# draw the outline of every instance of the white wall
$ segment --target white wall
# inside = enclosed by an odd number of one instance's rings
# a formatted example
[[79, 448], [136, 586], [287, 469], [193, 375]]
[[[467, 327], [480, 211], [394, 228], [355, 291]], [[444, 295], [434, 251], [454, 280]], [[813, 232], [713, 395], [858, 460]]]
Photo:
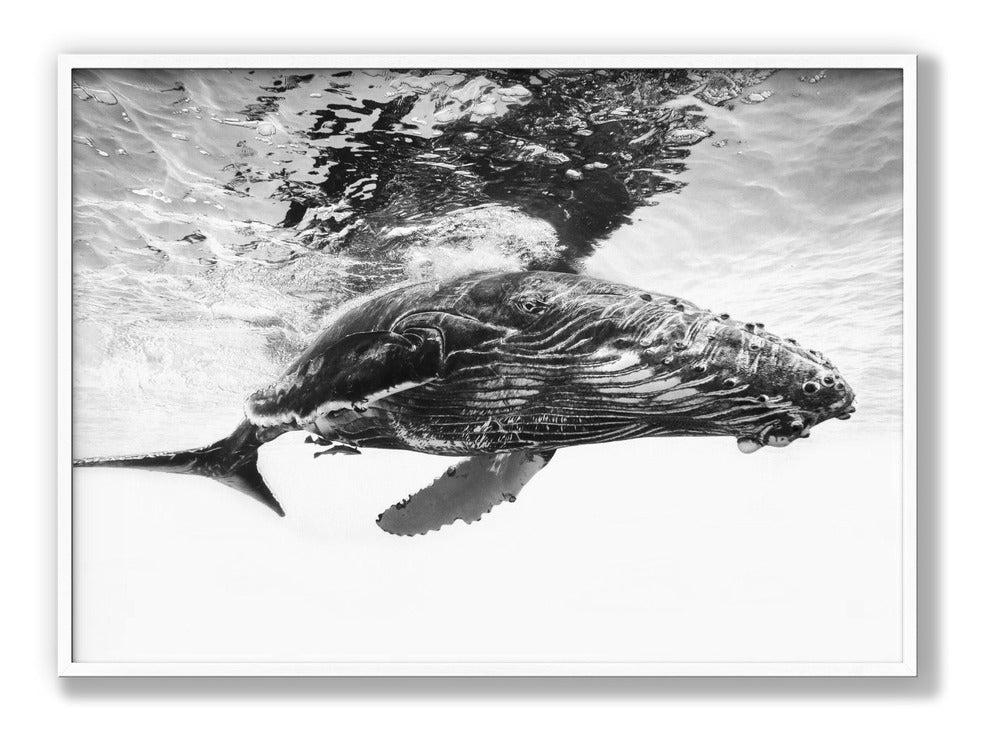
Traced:
[[[0, 555], [3, 566], [0, 632], [2, 725], [14, 735], [163, 735], [221, 733], [268, 735], [330, 730], [410, 736], [445, 732], [499, 735], [513, 731], [600, 734], [661, 730], [677, 735], [827, 735], [896, 733], [919, 736], [993, 728], [999, 609], [995, 574], [1000, 506], [990, 453], [997, 431], [986, 419], [995, 411], [996, 363], [994, 305], [998, 268], [996, 228], [996, 86], [992, 50], [995, 25], [972, 2], [927, 6], [865, 2], [703, 3], [594, 4], [586, 17], [581, 4], [501, 3], [358, 4], [351, 10], [338, 3], [215, 3], [178, 1], [173, 3], [95, 2], [50, 6], [23, 4], [8, 9], [3, 23], [4, 99], [2, 122], [4, 233], [3, 283], [5, 347], [3, 354], [5, 480]], [[62, 52], [230, 51], [400, 51], [808, 52], [919, 52], [920, 63], [921, 205], [921, 486], [920, 671], [918, 679], [712, 680], [124, 680], [58, 681], [55, 676], [54, 435], [54, 295], [55, 53]]]

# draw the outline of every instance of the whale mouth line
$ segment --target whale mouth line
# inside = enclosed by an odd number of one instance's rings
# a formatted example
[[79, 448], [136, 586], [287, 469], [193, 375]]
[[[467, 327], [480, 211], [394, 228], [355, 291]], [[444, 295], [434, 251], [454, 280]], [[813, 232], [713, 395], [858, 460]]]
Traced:
[[767, 446], [778, 448], [784, 448], [800, 438], [809, 438], [813, 427], [831, 417], [846, 420], [850, 419], [856, 411], [854, 398], [835, 407], [827, 413], [810, 417], [795, 416], [788, 430], [778, 431], [784, 421], [780, 420], [766, 424], [758, 432], [737, 436], [737, 444], [740, 451], [747, 454], [751, 454]]
[[737, 445], [740, 451], [746, 454], [751, 454], [766, 446], [778, 448], [784, 448], [800, 438], [808, 438], [812, 427], [816, 423], [800, 420], [801, 427], [788, 432], [777, 432], [781, 422], [773, 422], [766, 425], [757, 433], [753, 435], [745, 435], [737, 438]]

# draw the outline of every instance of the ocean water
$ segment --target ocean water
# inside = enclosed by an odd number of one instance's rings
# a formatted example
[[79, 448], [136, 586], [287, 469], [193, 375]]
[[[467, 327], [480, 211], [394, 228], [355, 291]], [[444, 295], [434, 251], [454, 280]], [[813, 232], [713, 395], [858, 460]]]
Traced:
[[73, 494], [74, 658], [85, 661], [560, 661], [899, 661], [903, 640], [901, 407], [902, 261], [902, 88], [899, 74], [874, 70], [460, 71], [89, 70], [76, 72], [73, 104], [74, 454], [79, 456], [175, 449], [215, 441], [240, 421], [244, 396], [274, 378], [347, 301], [402, 281], [489, 268], [575, 270], [668, 293], [756, 322], [826, 353], [854, 386], [858, 410], [852, 421], [824, 423], [805, 441], [744, 456], [730, 438], [649, 439], [561, 450], [512, 505], [499, 505], [474, 526], [454, 525], [422, 538], [388, 536], [373, 523], [378, 513], [441, 475], [450, 459], [384, 450], [315, 459], [299, 434], [289, 434], [262, 448], [259, 467], [289, 515], [285, 518], [209, 479], [114, 469], [76, 469]]
[[402, 281], [484, 269], [553, 269], [578, 271], [684, 297], [704, 306], [757, 322], [829, 355], [858, 394], [858, 413], [845, 430], [899, 431], [901, 421], [902, 323], [902, 76], [878, 70], [574, 71], [568, 70], [77, 70], [73, 80], [74, 454], [83, 456], [192, 446], [224, 436], [241, 417], [243, 397], [273, 380], [346, 301]]

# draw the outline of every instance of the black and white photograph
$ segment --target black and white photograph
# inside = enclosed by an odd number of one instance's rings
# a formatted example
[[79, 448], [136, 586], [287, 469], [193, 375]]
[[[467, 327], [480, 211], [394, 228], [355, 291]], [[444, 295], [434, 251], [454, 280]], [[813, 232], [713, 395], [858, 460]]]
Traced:
[[208, 664], [218, 674], [764, 674], [907, 675], [914, 670], [913, 207], [913, 56], [824, 57], [811, 64], [683, 57], [645, 65], [623, 56], [618, 64], [547, 65], [456, 57], [452, 64], [377, 63], [246, 64], [244, 59], [67, 59], [62, 70], [67, 189], [68, 357], [72, 472], [65, 479], [72, 589], [65, 634], [72, 673], [195, 674]]

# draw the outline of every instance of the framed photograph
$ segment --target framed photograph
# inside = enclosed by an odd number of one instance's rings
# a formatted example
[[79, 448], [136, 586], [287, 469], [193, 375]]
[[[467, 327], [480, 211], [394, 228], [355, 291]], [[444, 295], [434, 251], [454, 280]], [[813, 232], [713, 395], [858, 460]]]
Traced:
[[915, 56], [461, 56], [271, 56], [66, 56], [59, 66], [59, 673], [69, 675], [916, 675], [915, 314]]

